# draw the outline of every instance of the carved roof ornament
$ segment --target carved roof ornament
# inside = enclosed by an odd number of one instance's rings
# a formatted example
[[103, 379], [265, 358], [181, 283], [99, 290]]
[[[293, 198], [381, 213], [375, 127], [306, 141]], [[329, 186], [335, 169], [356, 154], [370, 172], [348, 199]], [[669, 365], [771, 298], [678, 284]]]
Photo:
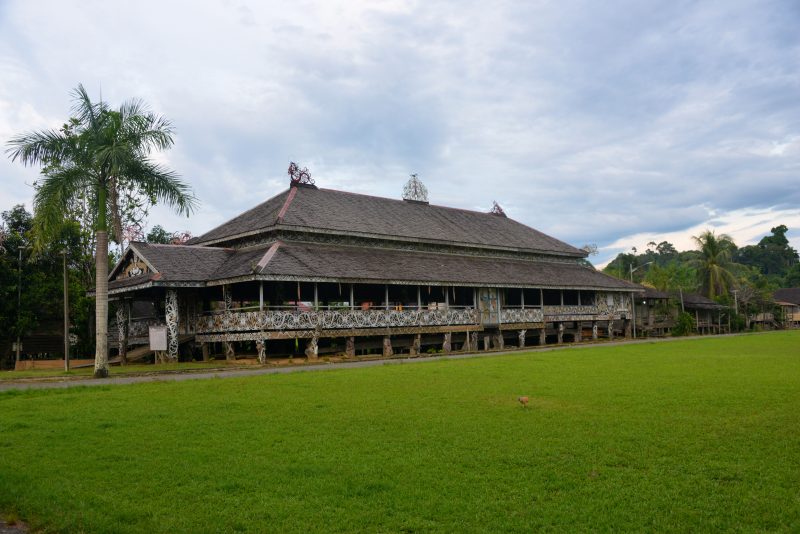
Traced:
[[419, 179], [417, 173], [412, 173], [409, 180], [405, 185], [403, 191], [403, 200], [428, 204], [428, 193], [427, 189]]
[[508, 217], [507, 216], [504, 211], [496, 201], [493, 201], [493, 205], [489, 213], [495, 215], [504, 217]]
[[301, 168], [294, 162], [290, 162], [288, 170], [288, 174], [290, 177], [290, 186], [304, 186], [315, 187], [315, 183], [307, 168]]

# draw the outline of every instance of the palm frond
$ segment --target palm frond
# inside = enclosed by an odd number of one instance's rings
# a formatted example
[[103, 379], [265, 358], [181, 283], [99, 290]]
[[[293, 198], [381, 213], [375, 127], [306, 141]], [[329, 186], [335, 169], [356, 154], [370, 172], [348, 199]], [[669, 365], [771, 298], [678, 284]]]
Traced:
[[162, 202], [173, 208], [180, 214], [188, 216], [197, 209], [198, 203], [189, 186], [174, 172], [161, 165], [156, 164], [145, 158], [136, 158], [128, 161], [121, 170], [123, 175], [146, 195], [158, 202]]
[[25, 133], [9, 140], [7, 152], [13, 162], [19, 160], [25, 166], [45, 163], [50, 160], [61, 160], [69, 151], [72, 145], [63, 133], [53, 130], [44, 130], [42, 131]]
[[87, 173], [85, 169], [75, 166], [63, 168], [44, 175], [35, 194], [33, 203], [34, 211], [34, 224], [41, 236], [52, 236], [60, 227], [69, 203], [80, 191], [92, 187], [93, 177]]

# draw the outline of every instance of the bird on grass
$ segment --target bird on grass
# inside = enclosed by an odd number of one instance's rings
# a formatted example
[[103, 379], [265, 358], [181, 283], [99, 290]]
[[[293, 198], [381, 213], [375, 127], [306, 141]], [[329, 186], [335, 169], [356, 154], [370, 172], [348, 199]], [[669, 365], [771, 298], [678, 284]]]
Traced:
[[529, 398], [528, 396], [521, 396], [517, 398], [520, 404], [521, 404], [523, 408], [528, 408]]

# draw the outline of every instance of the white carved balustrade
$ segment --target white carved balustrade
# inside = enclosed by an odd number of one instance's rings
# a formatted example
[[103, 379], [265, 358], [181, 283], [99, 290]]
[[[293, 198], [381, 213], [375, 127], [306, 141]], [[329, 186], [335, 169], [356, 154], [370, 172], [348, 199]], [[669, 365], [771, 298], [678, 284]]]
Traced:
[[543, 313], [541, 308], [502, 308], [500, 312], [500, 320], [502, 324], [523, 323], [539, 323], [544, 321]]
[[376, 309], [368, 310], [335, 310], [301, 311], [296, 309], [255, 311], [233, 311], [229, 313], [216, 313], [199, 317], [197, 321], [197, 333], [252, 331], [256, 330], [273, 331], [384, 328], [393, 328], [427, 326], [475, 325], [478, 321], [477, 312], [471, 308], [452, 308], [432, 310], [425, 309], [385, 310]]
[[601, 311], [598, 306], [592, 305], [546, 305], [544, 308], [544, 313], [545, 317], [576, 316], [588, 316], [599, 315]]

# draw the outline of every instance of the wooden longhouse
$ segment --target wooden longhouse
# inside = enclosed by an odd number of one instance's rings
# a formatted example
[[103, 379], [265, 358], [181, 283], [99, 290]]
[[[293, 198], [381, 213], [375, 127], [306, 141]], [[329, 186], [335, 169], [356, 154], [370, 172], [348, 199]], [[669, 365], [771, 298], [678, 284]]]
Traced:
[[368, 352], [419, 354], [426, 351], [478, 350], [630, 335], [632, 294], [642, 287], [602, 274], [584, 262], [587, 253], [506, 217], [497, 205], [490, 214], [429, 204], [424, 186], [413, 176], [402, 201], [318, 188], [306, 177], [292, 176], [289, 189], [182, 246], [132, 242], [110, 275], [109, 296], [116, 301], [116, 324], [109, 328], [121, 350], [148, 344], [148, 328], [165, 324], [168, 337], [167, 358], [223, 354], [229, 359], [245, 354], [256, 354], [262, 363], [272, 356], [303, 353], [312, 359], [321, 354], [342, 354], [351, 357]]

